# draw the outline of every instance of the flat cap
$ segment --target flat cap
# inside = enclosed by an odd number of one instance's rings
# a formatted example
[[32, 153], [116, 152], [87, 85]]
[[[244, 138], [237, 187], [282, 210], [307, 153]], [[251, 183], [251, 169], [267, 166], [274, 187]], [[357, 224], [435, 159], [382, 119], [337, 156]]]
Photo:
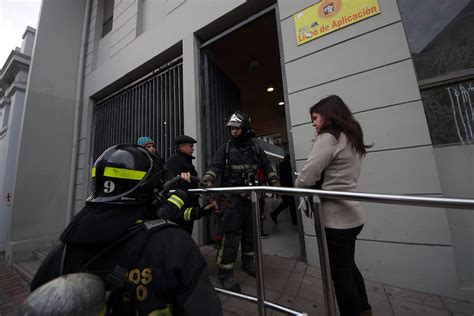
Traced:
[[176, 137], [174, 142], [175, 146], [179, 146], [181, 144], [192, 144], [197, 143], [197, 141], [191, 137], [186, 135], [180, 135]]

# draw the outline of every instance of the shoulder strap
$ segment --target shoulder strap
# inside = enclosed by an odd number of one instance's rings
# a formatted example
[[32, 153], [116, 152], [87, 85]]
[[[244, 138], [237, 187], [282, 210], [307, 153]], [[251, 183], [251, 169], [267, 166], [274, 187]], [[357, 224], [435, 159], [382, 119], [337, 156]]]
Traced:
[[226, 144], [224, 155], [225, 163], [224, 171], [223, 176], [224, 179], [228, 179], [230, 175], [230, 170], [229, 161], [231, 144], [231, 140], [228, 140]]

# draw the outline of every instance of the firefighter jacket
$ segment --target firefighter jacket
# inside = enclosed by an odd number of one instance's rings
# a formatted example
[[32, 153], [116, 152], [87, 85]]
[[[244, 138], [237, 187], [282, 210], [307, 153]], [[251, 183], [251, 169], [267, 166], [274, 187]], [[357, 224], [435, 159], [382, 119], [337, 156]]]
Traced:
[[[175, 151], [177, 152], [169, 158], [166, 162], [166, 169], [168, 169], [173, 176], [179, 175], [184, 172], [189, 172], [193, 176], [197, 177], [197, 172], [192, 162], [194, 157], [186, 154], [179, 151]], [[197, 212], [191, 216], [189, 216], [189, 220], [186, 221], [187, 217], [180, 220], [176, 222], [191, 235], [193, 228], [193, 221], [194, 220], [199, 218]], [[187, 191], [187, 190], [200, 187], [196, 180], [192, 180], [191, 183], [181, 180], [178, 184], [177, 188]], [[189, 198], [188, 206], [195, 207], [199, 207], [199, 197], [196, 195], [190, 195], [188, 192]], [[189, 211], [192, 213], [196, 211]], [[192, 221], [191, 217], [193, 217]]]
[[[207, 210], [199, 206], [192, 206], [189, 201], [188, 196], [183, 190], [177, 189], [172, 195], [168, 197], [167, 202], [170, 207], [162, 207], [158, 208], [157, 213], [158, 217], [164, 219], [170, 220], [177, 224], [184, 229], [185, 229], [190, 235], [192, 231], [192, 222], [199, 219], [203, 216], [208, 215], [213, 211], [211, 209]], [[188, 231], [189, 225], [191, 229]]]
[[271, 185], [279, 183], [278, 177], [274, 171], [263, 149], [251, 138], [244, 139], [233, 139], [224, 144], [218, 149], [213, 158], [206, 173], [205, 177], [212, 177], [214, 181], [222, 174], [221, 186], [242, 186], [246, 185], [246, 181], [250, 175], [256, 177], [258, 167], [262, 170], [266, 178]]
[[[61, 243], [49, 253], [37, 272], [31, 284], [32, 291], [61, 274], [73, 273], [82, 271], [96, 274], [103, 280], [108, 290], [112, 290], [107, 306], [112, 315], [222, 315], [221, 305], [218, 297], [209, 280], [206, 267], [206, 263], [194, 241], [180, 228], [163, 220], [146, 221], [155, 217], [153, 205], [138, 206], [92, 203], [87, 204], [76, 216], [60, 237]], [[125, 281], [122, 287], [113, 286], [108, 283], [108, 277], [114, 270]], [[63, 270], [61, 273], [62, 255], [65, 255]], [[162, 208], [175, 207], [167, 203]], [[156, 229], [158, 224], [162, 225], [161, 229]]]

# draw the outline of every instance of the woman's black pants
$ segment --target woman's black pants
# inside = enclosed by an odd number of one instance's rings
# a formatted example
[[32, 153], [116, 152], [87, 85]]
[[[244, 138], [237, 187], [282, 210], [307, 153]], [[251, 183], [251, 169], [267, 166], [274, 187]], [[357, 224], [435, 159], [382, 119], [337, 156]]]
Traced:
[[370, 310], [364, 280], [354, 261], [355, 243], [357, 236], [362, 229], [363, 225], [349, 229], [337, 229], [325, 228], [332, 276], [337, 301], [341, 316], [345, 316], [354, 315], [359, 316], [361, 311]]

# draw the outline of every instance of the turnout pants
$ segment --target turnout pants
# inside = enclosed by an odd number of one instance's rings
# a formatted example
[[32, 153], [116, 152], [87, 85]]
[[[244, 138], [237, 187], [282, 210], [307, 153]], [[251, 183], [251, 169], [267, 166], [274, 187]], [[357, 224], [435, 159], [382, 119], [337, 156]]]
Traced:
[[219, 269], [219, 278], [229, 277], [233, 275], [233, 267], [236, 260], [239, 247], [239, 243], [241, 243], [242, 259], [243, 266], [248, 265], [253, 265], [254, 248], [253, 239], [253, 224], [251, 204], [250, 200], [239, 195], [235, 194], [230, 196], [230, 207], [226, 208], [222, 219], [222, 227], [224, 235], [220, 248], [217, 254], [217, 258], [216, 262]]

